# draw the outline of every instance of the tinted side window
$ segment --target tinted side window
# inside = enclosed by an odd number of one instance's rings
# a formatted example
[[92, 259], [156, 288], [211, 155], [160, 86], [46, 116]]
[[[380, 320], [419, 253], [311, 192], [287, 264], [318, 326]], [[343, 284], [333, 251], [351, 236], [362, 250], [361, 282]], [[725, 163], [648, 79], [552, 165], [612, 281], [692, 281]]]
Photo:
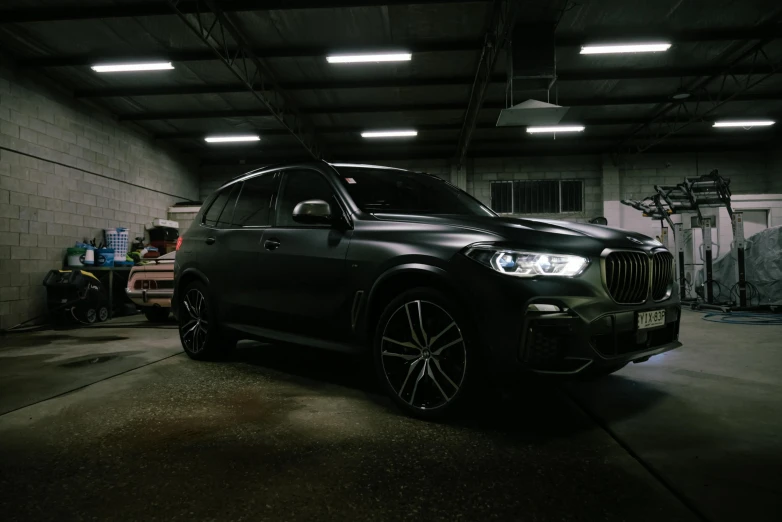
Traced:
[[294, 207], [303, 200], [322, 199], [330, 204], [333, 212], [337, 211], [337, 203], [333, 195], [333, 190], [323, 175], [318, 172], [310, 170], [289, 170], [285, 172], [286, 179], [282, 194], [278, 204], [277, 221], [277, 226], [302, 226], [293, 220], [292, 215]]
[[232, 223], [234, 227], [255, 227], [268, 226], [270, 222], [270, 212], [277, 189], [278, 179], [273, 172], [249, 179], [244, 182], [234, 211]]
[[228, 226], [232, 217], [237, 195], [242, 184], [238, 183], [221, 191], [205, 214], [203, 223], [209, 227], [224, 228]]

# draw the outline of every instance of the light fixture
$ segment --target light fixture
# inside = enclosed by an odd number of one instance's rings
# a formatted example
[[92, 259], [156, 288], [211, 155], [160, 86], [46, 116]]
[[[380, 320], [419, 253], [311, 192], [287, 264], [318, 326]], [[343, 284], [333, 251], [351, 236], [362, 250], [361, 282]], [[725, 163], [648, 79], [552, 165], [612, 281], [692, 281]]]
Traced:
[[751, 120], [749, 121], [721, 121], [713, 123], [713, 127], [722, 128], [740, 127], [745, 128], [768, 126], [774, 125], [776, 121], [768, 120]]
[[527, 127], [527, 133], [533, 134], [538, 133], [549, 133], [572, 132], [581, 132], [585, 130], [585, 126], [575, 125], [559, 125], [555, 126], [535, 126]]
[[234, 136], [210, 136], [204, 138], [206, 142], [211, 143], [243, 142], [248, 142], [259, 141], [260, 137], [256, 135], [238, 135]]
[[626, 53], [661, 52], [666, 51], [671, 47], [671, 43], [660, 42], [655, 43], [625, 44], [584, 45], [581, 49], [581, 54], [603, 54]]
[[687, 99], [691, 97], [691, 93], [685, 90], [681, 89], [679, 89], [670, 97], [674, 100], [675, 100], [679, 101]]
[[148, 63], [137, 63], [115, 64], [95, 65], [91, 66], [91, 69], [98, 73], [113, 72], [130, 72], [147, 71], [170, 70], [174, 68], [171, 62], [150, 62]]
[[383, 138], [406, 137], [414, 137], [418, 134], [416, 130], [393, 130], [389, 131], [366, 131], [361, 133], [362, 138]]
[[362, 63], [383, 62], [410, 61], [412, 58], [412, 54], [405, 52], [394, 52], [392, 53], [373, 53], [361, 54], [329, 55], [326, 58], [329, 63], [334, 63], [338, 64], [343, 63]]

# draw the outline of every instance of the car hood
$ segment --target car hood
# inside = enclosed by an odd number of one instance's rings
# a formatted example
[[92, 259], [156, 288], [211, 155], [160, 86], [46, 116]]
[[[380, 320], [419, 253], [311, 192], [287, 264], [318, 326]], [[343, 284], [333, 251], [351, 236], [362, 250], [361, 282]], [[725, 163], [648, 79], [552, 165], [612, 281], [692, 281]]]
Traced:
[[376, 214], [375, 217], [382, 220], [397, 221], [460, 228], [483, 232], [491, 236], [487, 241], [498, 243], [504, 247], [543, 248], [552, 248], [558, 251], [584, 252], [596, 255], [606, 248], [615, 249], [639, 249], [648, 250], [662, 247], [661, 243], [652, 238], [636, 232], [604, 226], [547, 219], [453, 215], [418, 215]]

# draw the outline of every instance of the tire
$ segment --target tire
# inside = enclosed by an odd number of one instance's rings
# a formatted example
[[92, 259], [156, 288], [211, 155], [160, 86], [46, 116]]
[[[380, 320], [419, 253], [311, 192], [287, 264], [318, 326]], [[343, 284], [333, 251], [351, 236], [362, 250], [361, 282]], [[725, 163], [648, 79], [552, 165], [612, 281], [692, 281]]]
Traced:
[[180, 338], [184, 351], [191, 359], [200, 360], [215, 360], [221, 358], [233, 348], [236, 342], [232, 336], [221, 337], [219, 325], [216, 320], [214, 301], [209, 297], [206, 285], [199, 281], [195, 281], [188, 284], [180, 295], [179, 332]]
[[84, 317], [85, 322], [91, 324], [95, 323], [98, 317], [98, 314], [95, 308], [89, 308], [85, 310]]
[[156, 307], [148, 307], [143, 310], [143, 312], [148, 321], [158, 323], [167, 321], [170, 315], [170, 308]]
[[627, 362], [622, 364], [617, 364], [586, 368], [582, 373], [578, 374], [578, 377], [583, 380], [596, 380], [610, 375], [618, 371], [627, 366]]
[[97, 313], [97, 317], [98, 321], [103, 322], [104, 322], [109, 319], [109, 311], [107, 307], [105, 306], [101, 306], [100, 308], [99, 306]]
[[456, 302], [438, 290], [422, 287], [406, 291], [388, 303], [379, 319], [374, 338], [373, 347], [376, 371], [385, 391], [403, 412], [411, 416], [426, 419], [440, 418], [453, 412], [463, 405], [477, 370], [477, 358], [471, 347], [471, 326], [466, 316]]

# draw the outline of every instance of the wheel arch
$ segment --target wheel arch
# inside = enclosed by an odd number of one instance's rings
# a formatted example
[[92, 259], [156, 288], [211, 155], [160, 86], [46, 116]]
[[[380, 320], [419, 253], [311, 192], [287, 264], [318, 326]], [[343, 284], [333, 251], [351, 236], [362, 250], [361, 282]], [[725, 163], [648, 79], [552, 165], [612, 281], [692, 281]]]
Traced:
[[178, 297], [186, 286], [195, 281], [199, 281], [208, 286], [209, 284], [209, 278], [199, 270], [192, 267], [184, 270], [176, 278], [174, 292], [171, 302], [171, 308], [172, 312], [177, 319], [179, 318], [179, 310]]
[[445, 270], [435, 266], [418, 263], [408, 263], [391, 268], [378, 277], [369, 292], [364, 310], [360, 333], [365, 342], [370, 342], [373, 336], [375, 326], [387, 304], [397, 296], [408, 290], [419, 287], [434, 288], [454, 298], [460, 306], [464, 304], [460, 298], [457, 287]]

